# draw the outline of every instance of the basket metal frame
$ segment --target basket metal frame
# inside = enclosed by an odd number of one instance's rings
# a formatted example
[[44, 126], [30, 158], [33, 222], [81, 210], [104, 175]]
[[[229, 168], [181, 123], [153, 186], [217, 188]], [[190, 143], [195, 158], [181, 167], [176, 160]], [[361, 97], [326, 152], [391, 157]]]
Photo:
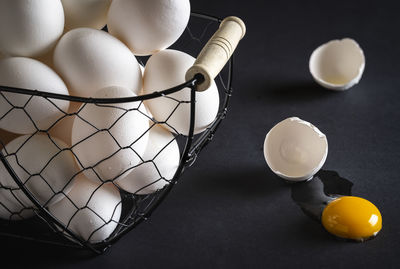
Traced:
[[[224, 101], [213, 123], [201, 134], [195, 140], [194, 133], [194, 127], [196, 95], [197, 86], [202, 82], [203, 78], [199, 73], [192, 79], [180, 85], [161, 91], [154, 92], [149, 94], [132, 97], [116, 98], [89, 98], [51, 93], [42, 91], [0, 86], [0, 92], [7, 92], [33, 96], [78, 102], [97, 104], [107, 104], [124, 103], [148, 100], [154, 98], [166, 96], [186, 88], [190, 88], [190, 122], [189, 133], [187, 137], [180, 163], [174, 176], [170, 183], [158, 194], [156, 198], [147, 209], [146, 212], [131, 224], [124, 227], [117, 227], [118, 231], [114, 231], [110, 238], [101, 243], [92, 244], [80, 238], [62, 223], [47, 210], [23, 184], [1, 151], [0, 156], [1, 161], [17, 185], [32, 202], [37, 208], [38, 214], [54, 231], [61, 230], [66, 233], [75, 240], [74, 247], [84, 248], [88, 249], [97, 254], [101, 254], [113, 244], [143, 221], [148, 219], [154, 211], [166, 197], [186, 169], [194, 164], [200, 152], [213, 138], [215, 133], [226, 116], [228, 109], [229, 101], [233, 91], [232, 87], [234, 59], [233, 55], [227, 64], [228, 71], [227, 74]], [[220, 23], [223, 19], [201, 13], [192, 12], [190, 16], [206, 19], [215, 22]], [[3, 236], [8, 236], [40, 241], [35, 238], [28, 238], [12, 234], [8, 234], [0, 233]], [[59, 244], [51, 241], [46, 243]], [[119, 221], [124, 224], [124, 219]], [[60, 244], [64, 245], [73, 246], [70, 244]], [[221, 75], [218, 76], [223, 81]]]

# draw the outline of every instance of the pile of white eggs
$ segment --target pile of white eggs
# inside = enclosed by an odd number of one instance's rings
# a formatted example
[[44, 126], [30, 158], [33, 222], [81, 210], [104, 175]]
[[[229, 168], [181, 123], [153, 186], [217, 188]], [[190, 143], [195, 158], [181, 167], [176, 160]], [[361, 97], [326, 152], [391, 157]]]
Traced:
[[[180, 153], [175, 136], [188, 134], [190, 121], [190, 90], [186, 88], [167, 97], [150, 99], [146, 101], [105, 105], [86, 104], [4, 92], [0, 93], [0, 134], [2, 152], [19, 178], [40, 203], [79, 237], [92, 243], [104, 240], [110, 236], [121, 217], [121, 201], [120, 190], [140, 195], [152, 193], [164, 187], [173, 177], [179, 165]], [[131, 97], [163, 90], [184, 83], [186, 72], [196, 59], [184, 52], [168, 49], [184, 32], [190, 17], [190, 0], [31, 0], [0, 1], [0, 85], [82, 97], [105, 98]], [[0, 163], [0, 218], [16, 220], [33, 216], [35, 207], [14, 181], [4, 166]], [[215, 120], [219, 107], [219, 95], [215, 82], [208, 90], [196, 93], [195, 134], [202, 132]], [[151, 56], [143, 70], [135, 56]], [[107, 25], [109, 32], [100, 30]]]

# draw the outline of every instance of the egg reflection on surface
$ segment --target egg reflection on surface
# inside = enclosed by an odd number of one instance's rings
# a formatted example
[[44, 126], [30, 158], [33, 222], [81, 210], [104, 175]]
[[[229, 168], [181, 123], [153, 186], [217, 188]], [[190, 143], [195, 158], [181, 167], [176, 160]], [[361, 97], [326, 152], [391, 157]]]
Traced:
[[321, 221], [325, 229], [332, 234], [341, 238], [352, 239], [359, 241], [363, 241], [377, 235], [377, 233], [382, 229], [382, 218], [380, 212], [376, 206], [367, 200], [358, 197], [350, 196], [345, 196], [338, 198], [328, 204], [323, 211]]

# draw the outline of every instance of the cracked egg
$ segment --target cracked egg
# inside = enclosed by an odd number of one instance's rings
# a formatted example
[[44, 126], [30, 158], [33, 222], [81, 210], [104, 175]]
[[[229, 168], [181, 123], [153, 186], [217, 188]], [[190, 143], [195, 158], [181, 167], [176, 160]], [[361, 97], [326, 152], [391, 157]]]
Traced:
[[365, 57], [363, 51], [355, 40], [349, 38], [345, 38], [340, 40], [332, 40], [318, 47], [312, 54], [309, 61], [309, 69], [315, 81], [322, 86], [329, 89], [341, 91], [346, 90], [358, 83], [362, 76], [365, 66]]
[[264, 144], [264, 156], [267, 163], [270, 168], [275, 174], [284, 179], [291, 181], [302, 181], [311, 179], [314, 174], [318, 172], [326, 160], [328, 151], [328, 145], [326, 137], [320, 130], [310, 123], [295, 117], [291, 117], [280, 122], [271, 129], [266, 136]]

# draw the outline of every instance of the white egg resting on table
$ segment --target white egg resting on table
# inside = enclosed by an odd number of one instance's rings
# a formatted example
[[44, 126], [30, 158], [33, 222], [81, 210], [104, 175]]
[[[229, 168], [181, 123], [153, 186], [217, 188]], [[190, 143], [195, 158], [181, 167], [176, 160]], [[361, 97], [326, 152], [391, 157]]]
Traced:
[[[84, 169], [85, 176], [96, 182], [111, 180], [118, 177], [131, 167], [135, 166], [141, 162], [141, 157], [145, 151], [148, 140], [149, 119], [144, 106], [142, 102], [130, 102], [126, 103], [103, 105], [87, 104], [82, 107], [79, 113], [75, 118], [72, 130], [72, 149], [75, 154], [80, 167]], [[136, 95], [128, 89], [118, 87], [108, 87], [100, 90], [94, 95], [97, 98], [112, 98], [131, 97]]]
[[120, 41], [106, 32], [99, 30], [87, 28], [78, 28], [70, 31], [63, 36], [57, 45], [54, 54], [54, 63], [56, 70], [64, 79], [72, 95], [76, 95], [86, 97], [93, 97], [94, 93], [98, 90], [105, 87], [114, 86], [124, 87], [132, 91], [137, 94], [141, 91], [142, 85], [142, 78], [139, 64], [130, 50]]
[[56, 43], [59, 38], [62, 34], [64, 29], [64, 11], [60, 0], [36, 0], [32, 1], [22, 0], [3, 1], [0, 1], [0, 50], [9, 55], [31, 57], [41, 55], [50, 50]]
[[[143, 88], [143, 93], [148, 94], [157, 91], [161, 91], [181, 84], [185, 82], [185, 72], [195, 63], [195, 58], [183, 52], [175, 50], [168, 49], [152, 55], [148, 61], [145, 68]], [[168, 125], [164, 124], [163, 126], [174, 132], [186, 135], [189, 133], [190, 121], [190, 103], [179, 103], [175, 100], [184, 101], [190, 101], [191, 88], [186, 88], [165, 97], [155, 98], [145, 101], [146, 104], [152, 114], [157, 121], [162, 122], [167, 121]], [[202, 92], [196, 92], [195, 119], [194, 133], [197, 134], [204, 131], [215, 119], [217, 115], [219, 107], [219, 95], [218, 88], [213, 80], [211, 87]]]
[[190, 16], [190, 4], [189, 0], [122, 0], [112, 1], [108, 15], [107, 25], [110, 33], [128, 45], [135, 55], [148, 55], [153, 54], [170, 46], [177, 41], [184, 31], [188, 23]]
[[163, 128], [159, 125], [155, 125], [150, 130], [148, 143], [143, 158], [144, 162], [128, 172], [128, 175], [116, 180], [115, 182], [119, 187], [128, 192], [138, 194], [149, 194], [161, 189], [171, 181], [180, 163], [180, 153], [178, 144], [174, 136], [168, 131]]
[[121, 199], [119, 191], [112, 183], [108, 183], [101, 185], [95, 183], [89, 180], [80, 174], [73, 185], [72, 189], [69, 194], [56, 204], [49, 206], [49, 211], [69, 229], [82, 239], [91, 243], [97, 243], [108, 238], [116, 228], [121, 215]]
[[[54, 124], [68, 109], [69, 105], [69, 101], [50, 99], [46, 99], [42, 97], [19, 94], [7, 92], [3, 92], [0, 96], [0, 128], [4, 129], [11, 132], [22, 134], [27, 134], [34, 133], [37, 129], [46, 130]], [[68, 95], [68, 90], [62, 79], [50, 68], [41, 62], [29, 58], [19, 57], [10, 57], [0, 60], [0, 85], [5, 86], [27, 89], [38, 90], [52, 93]]]
[[68, 31], [75, 28], [86, 27], [98, 29], [102, 29], [106, 24], [107, 20], [107, 15], [110, 5], [112, 1], [110, 0], [61, 0], [64, 9], [65, 17], [65, 30]]
[[[15, 139], [6, 145], [2, 152], [4, 156], [8, 155], [6, 159], [18, 177], [25, 186], [43, 206], [54, 204], [62, 198], [62, 192], [67, 194], [70, 190], [77, 171], [73, 155], [70, 150], [67, 150], [67, 145], [60, 140], [43, 134], [21, 136]], [[4, 163], [0, 163], [0, 168], [1, 182], [13, 188], [18, 188], [17, 184], [8, 172], [3, 164]], [[33, 206], [31, 200], [20, 190], [16, 192], [17, 197], [27, 206]]]

